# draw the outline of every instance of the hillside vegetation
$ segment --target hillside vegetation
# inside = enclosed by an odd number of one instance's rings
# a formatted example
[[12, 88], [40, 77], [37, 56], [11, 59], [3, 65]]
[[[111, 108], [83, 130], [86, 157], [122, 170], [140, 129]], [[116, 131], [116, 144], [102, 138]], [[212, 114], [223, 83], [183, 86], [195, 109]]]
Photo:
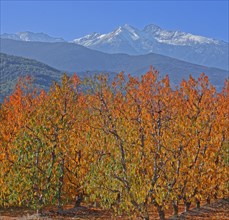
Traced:
[[0, 106], [0, 162], [1, 166], [0, 179], [0, 207], [29, 207], [40, 211], [47, 206], [55, 205], [59, 213], [63, 213], [64, 205], [74, 202], [76, 210], [82, 203], [86, 204], [97, 203], [100, 207], [112, 210], [117, 214], [125, 214], [132, 218], [139, 217], [145, 220], [149, 220], [149, 213], [152, 208], [156, 209], [161, 220], [165, 220], [165, 214], [169, 207], [173, 207], [174, 216], [178, 215], [180, 203], [184, 204], [186, 211], [190, 209], [191, 204], [195, 204], [199, 208], [203, 201], [211, 202], [219, 198], [224, 198], [228, 196], [228, 165], [227, 156], [229, 137], [229, 95], [229, 81], [225, 81], [224, 88], [218, 93], [205, 74], [201, 74], [198, 79], [191, 78], [182, 81], [179, 88], [171, 88], [169, 77], [160, 78], [156, 70], [152, 69], [140, 78], [129, 76], [125, 78], [123, 73], [118, 74], [110, 84], [106, 75], [100, 75], [86, 79], [82, 83], [75, 73], [71, 78], [64, 74], [61, 83], [53, 83], [48, 92], [31, 90], [30, 82], [28, 78], [19, 81], [13, 94]]
[[41, 88], [48, 89], [50, 86], [53, 80], [58, 81], [60, 81], [61, 76], [61, 72], [60, 71], [42, 63], [37, 61], [20, 57], [9, 55], [2, 53], [0, 53], [0, 101], [3, 100], [4, 96], [6, 96], [10, 94], [13, 90], [17, 82], [20, 77], [29, 75], [30, 76], [34, 79], [34, 85], [39, 88]]

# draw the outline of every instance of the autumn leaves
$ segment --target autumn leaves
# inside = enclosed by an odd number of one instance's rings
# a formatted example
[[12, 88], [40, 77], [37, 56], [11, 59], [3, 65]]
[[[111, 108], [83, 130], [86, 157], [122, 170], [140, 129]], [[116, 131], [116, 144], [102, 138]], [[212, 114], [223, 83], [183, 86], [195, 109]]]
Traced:
[[48, 93], [32, 91], [27, 85], [28, 83], [18, 85], [11, 97], [2, 104], [0, 111], [0, 157], [1, 163], [0, 186], [0, 206], [25, 206], [42, 207], [48, 204], [57, 204], [60, 210], [63, 204], [75, 200], [76, 206], [80, 204], [83, 198], [85, 202], [97, 201], [101, 206], [114, 209], [118, 213], [123, 212], [149, 219], [148, 209], [151, 205], [157, 208], [160, 218], [164, 219], [164, 213], [169, 205], [173, 206], [175, 216], [178, 212], [178, 204], [184, 201], [187, 210], [194, 201], [199, 207], [200, 201], [226, 196], [226, 184], [228, 173], [226, 158], [226, 148], [228, 148], [229, 101], [228, 94], [228, 80], [221, 93], [217, 93], [203, 73], [197, 81], [191, 77], [188, 81], [183, 81], [178, 88], [172, 90], [168, 76], [160, 80], [157, 71], [151, 70], [139, 79], [131, 76], [126, 77], [122, 72], [110, 83], [107, 76], [103, 75], [80, 82], [76, 75], [70, 78], [64, 74], [61, 84], [54, 83]]

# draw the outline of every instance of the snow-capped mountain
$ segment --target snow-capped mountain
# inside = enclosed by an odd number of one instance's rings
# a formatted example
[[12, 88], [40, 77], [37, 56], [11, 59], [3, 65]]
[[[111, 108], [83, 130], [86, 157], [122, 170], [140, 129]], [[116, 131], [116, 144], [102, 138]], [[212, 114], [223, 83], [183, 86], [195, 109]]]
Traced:
[[[81, 38], [75, 39], [71, 42], [93, 49], [108, 53], [123, 53], [131, 55], [142, 55], [150, 53], [154, 53], [172, 57], [178, 59], [192, 63], [211, 67], [215, 67], [227, 70], [229, 70], [229, 46], [228, 42], [218, 40], [179, 31], [170, 31], [153, 24], [148, 25], [141, 30], [132, 26], [126, 24], [117, 28], [113, 31], [107, 34], [93, 33], [85, 36]], [[4, 34], [0, 35], [0, 38], [4, 38], [22, 41], [53, 42], [66, 42], [65, 39], [52, 37], [44, 33], [19, 32], [15, 34]]]
[[58, 38], [52, 37], [44, 33], [35, 33], [27, 31], [28, 32], [19, 32], [15, 34], [7, 34], [7, 33], [0, 35], [0, 38], [16, 40], [25, 41], [29, 41], [46, 42], [65, 42], [64, 39], [60, 38]]
[[152, 36], [157, 42], [162, 43], [164, 43], [174, 45], [178, 45], [185, 46], [195, 44], [220, 44], [220, 41], [210, 38], [199, 36], [188, 33], [177, 31], [170, 31], [161, 29], [160, 27], [152, 24], [147, 26], [143, 29], [143, 32], [147, 33], [147, 37], [152, 40]]
[[77, 39], [74, 39], [73, 42], [90, 48], [109, 53], [124, 53], [132, 55], [140, 55], [150, 53], [156, 53], [172, 57], [194, 63], [203, 65], [216, 67], [228, 70], [228, 51], [229, 45], [227, 42], [183, 32], [179, 31], [171, 31], [165, 30], [158, 26], [153, 24], [148, 25], [142, 30], [140, 30], [127, 24], [123, 25], [109, 33], [105, 34], [93, 33]]

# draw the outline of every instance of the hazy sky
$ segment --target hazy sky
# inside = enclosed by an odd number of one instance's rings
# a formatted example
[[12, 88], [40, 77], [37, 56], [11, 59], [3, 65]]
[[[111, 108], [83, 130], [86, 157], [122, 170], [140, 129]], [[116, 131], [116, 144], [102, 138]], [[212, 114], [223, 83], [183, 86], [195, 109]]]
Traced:
[[166, 29], [173, 30], [179, 30], [195, 34], [223, 40], [228, 42], [228, 19], [228, 0], [206, 1], [188, 1], [186, 0], [174, 1], [99, 1], [34, 1], [30, 0], [24, 1], [0, 0], [1, 8], [1, 33], [13, 33], [21, 31], [44, 32], [56, 37], [62, 37], [68, 41], [92, 32], [106, 33], [111, 31], [115, 28], [126, 23], [141, 29], [146, 25], [151, 23], [156, 24]]

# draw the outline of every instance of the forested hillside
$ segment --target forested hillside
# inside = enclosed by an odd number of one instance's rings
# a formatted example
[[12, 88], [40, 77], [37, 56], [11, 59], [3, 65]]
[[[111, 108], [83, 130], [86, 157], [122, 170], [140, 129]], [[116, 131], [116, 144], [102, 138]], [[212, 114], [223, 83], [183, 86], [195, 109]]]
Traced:
[[34, 60], [5, 54], [4, 53], [0, 53], [0, 101], [3, 100], [4, 96], [6, 96], [10, 94], [15, 86], [19, 78], [19, 77], [26, 76], [31, 76], [34, 80], [34, 85], [38, 87], [39, 88], [43, 88], [48, 89], [50, 86], [53, 80], [59, 81], [61, 77], [61, 71], [58, 70], [42, 63]]

